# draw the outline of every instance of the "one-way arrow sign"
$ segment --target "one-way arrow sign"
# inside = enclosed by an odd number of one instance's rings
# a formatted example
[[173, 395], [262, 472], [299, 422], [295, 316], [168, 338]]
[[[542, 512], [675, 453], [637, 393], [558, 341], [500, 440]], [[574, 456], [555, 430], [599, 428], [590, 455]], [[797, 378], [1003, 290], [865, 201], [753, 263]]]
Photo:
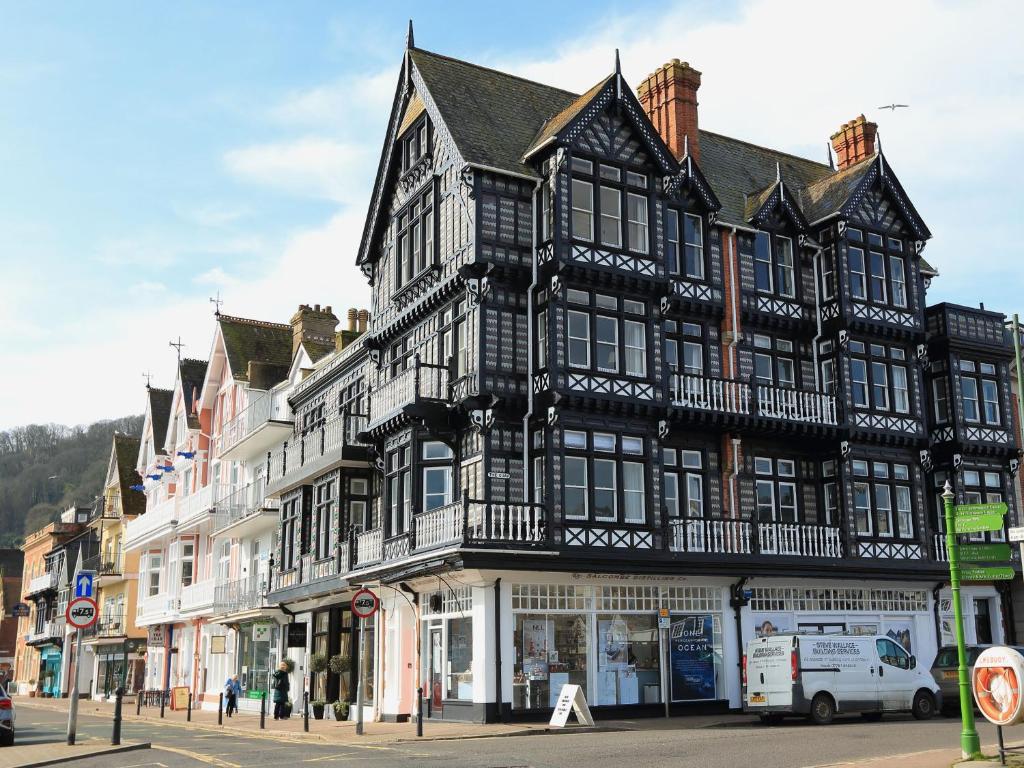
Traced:
[[75, 575], [74, 588], [74, 597], [87, 597], [91, 598], [94, 596], [93, 591], [95, 575], [95, 571], [80, 571]]

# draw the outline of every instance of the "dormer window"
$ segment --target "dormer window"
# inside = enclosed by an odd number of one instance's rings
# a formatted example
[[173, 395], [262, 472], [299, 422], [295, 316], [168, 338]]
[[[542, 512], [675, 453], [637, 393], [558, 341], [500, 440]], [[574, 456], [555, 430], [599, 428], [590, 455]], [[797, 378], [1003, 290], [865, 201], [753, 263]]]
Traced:
[[[629, 188], [647, 186], [647, 175], [627, 170], [624, 174], [620, 167], [600, 163], [595, 170], [595, 162], [582, 158], [574, 157], [571, 162], [571, 237], [615, 249], [627, 249], [646, 256], [650, 252], [649, 221], [649, 208], [647, 195]], [[625, 174], [626, 183], [621, 182]]]
[[666, 267], [669, 274], [696, 280], [703, 280], [705, 275], [704, 252], [702, 222], [700, 217], [689, 213], [683, 213], [671, 208], [666, 208]]
[[851, 228], [845, 233], [848, 241], [848, 258], [850, 274], [850, 295], [854, 299], [901, 308], [908, 307], [908, 296], [906, 280], [906, 267], [903, 255], [903, 240]]
[[429, 153], [428, 123], [424, 117], [416, 126], [409, 130], [402, 142], [403, 171], [409, 170], [425, 155]]
[[767, 232], [758, 232], [754, 239], [754, 269], [756, 291], [763, 293], [774, 293], [782, 297], [796, 298], [795, 260], [792, 239], [781, 235], [773, 235]]

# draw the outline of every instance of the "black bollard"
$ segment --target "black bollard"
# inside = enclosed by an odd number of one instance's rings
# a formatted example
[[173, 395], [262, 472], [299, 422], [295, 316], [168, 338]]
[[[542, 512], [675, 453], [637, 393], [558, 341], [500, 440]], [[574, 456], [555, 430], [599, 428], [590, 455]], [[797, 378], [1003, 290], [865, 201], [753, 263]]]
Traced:
[[219, 696], [218, 707], [218, 725], [223, 725], [223, 704], [224, 694], [220, 692]]
[[143, 691], [136, 691], [136, 715], [139, 716], [141, 715], [141, 707], [143, 695]]
[[192, 706], [192, 702], [193, 696], [190, 691], [188, 696], [187, 711], [187, 722], [191, 722]]
[[305, 733], [309, 731], [309, 695], [308, 691], [303, 691], [303, 725]]
[[112, 733], [111, 744], [115, 746], [120, 745], [121, 741], [122, 705], [124, 690], [120, 685], [115, 692], [115, 704], [113, 718], [113, 729]]
[[266, 693], [262, 692], [261, 698], [260, 713], [260, 729], [265, 729], [266, 702]]
[[165, 707], [167, 695], [167, 692], [161, 690], [160, 695], [160, 718], [163, 719], [165, 714]]
[[424, 705], [423, 688], [419, 687], [417, 690], [418, 695], [417, 718], [417, 737], [422, 737], [423, 733], [423, 713]]

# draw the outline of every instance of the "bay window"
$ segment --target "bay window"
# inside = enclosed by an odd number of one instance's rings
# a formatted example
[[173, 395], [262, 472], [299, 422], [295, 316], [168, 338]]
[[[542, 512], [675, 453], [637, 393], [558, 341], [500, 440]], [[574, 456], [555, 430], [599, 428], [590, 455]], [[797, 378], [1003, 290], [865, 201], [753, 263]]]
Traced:
[[867, 537], [894, 538], [914, 538], [912, 491], [909, 464], [893, 463], [858, 459], [852, 461], [852, 472], [854, 479], [854, 518], [857, 535]]
[[574, 311], [568, 311], [568, 363], [570, 367], [590, 368], [590, 337], [589, 314], [584, 312]]
[[703, 518], [704, 514], [703, 458], [701, 451], [667, 448], [663, 450], [663, 460], [665, 483], [665, 497], [668, 516], [675, 517]]
[[758, 519], [763, 522], [798, 522], [798, 505], [795, 461], [787, 459], [776, 459], [765, 457], [754, 457], [756, 502]]
[[628, 376], [647, 377], [646, 360], [645, 324], [641, 322], [629, 320], [624, 320], [625, 332], [625, 371]]
[[876, 233], [848, 227], [846, 234], [850, 275], [850, 295], [855, 299], [902, 308], [909, 307], [909, 300], [905, 261], [903, 253], [903, 241], [897, 238], [885, 237]]
[[600, 522], [622, 522], [639, 524], [646, 522], [646, 503], [645, 464], [641, 461], [632, 461], [627, 458], [633, 455], [642, 459], [645, 454], [643, 438], [635, 436], [567, 429], [564, 433], [564, 509], [566, 518], [585, 519], [591, 518]]
[[337, 504], [337, 475], [333, 473], [317, 480], [314, 490], [314, 528], [313, 557], [318, 560], [329, 557], [331, 553], [331, 539], [330, 535], [332, 522]]
[[594, 188], [592, 183], [573, 178], [572, 183], [572, 214], [571, 218], [572, 226], [572, 237], [589, 241], [593, 241], [594, 237], [593, 221], [594, 207]]
[[853, 404], [858, 407], [908, 414], [911, 406], [908, 369], [905, 364], [906, 351], [899, 347], [888, 347], [876, 344], [867, 345], [860, 341], [849, 341], [850, 354], [851, 390]]
[[447, 445], [439, 441], [425, 441], [421, 447], [421, 457], [423, 468], [423, 511], [431, 511], [452, 502], [453, 474], [451, 463], [453, 456], [451, 448]]
[[410, 447], [405, 445], [386, 453], [385, 462], [387, 499], [386, 497], [387, 525], [386, 535], [393, 536], [409, 530], [411, 519], [412, 494], [410, 460]]
[[600, 192], [601, 196], [601, 244], [618, 248], [622, 246], [621, 204], [621, 192], [617, 189], [601, 186]]
[[[756, 291], [764, 293], [774, 293], [785, 298], [794, 298], [796, 294], [796, 266], [792, 238], [780, 235], [772, 235], [768, 232], [760, 231], [753, 237], [752, 250]], [[740, 240], [741, 253], [749, 256], [751, 247], [749, 237]]]
[[408, 205], [405, 211], [399, 214], [395, 219], [397, 228], [395, 233], [396, 255], [396, 287], [402, 287], [426, 270], [434, 262], [434, 234], [433, 191], [429, 189]]
[[[574, 156], [571, 162], [572, 181], [571, 186], [571, 237], [618, 249], [625, 248], [646, 256], [650, 252], [648, 199], [645, 194], [630, 191], [629, 187], [641, 187], [646, 191], [648, 184], [647, 175], [627, 170], [623, 184], [623, 168], [603, 163], [599, 164], [596, 177], [594, 161]], [[595, 240], [595, 217], [597, 221], [597, 236]]]
[[962, 359], [959, 362], [962, 401], [965, 421], [997, 426], [1001, 423], [997, 375], [997, 370], [995, 364]]
[[647, 377], [646, 325], [642, 320], [627, 319], [629, 314], [640, 316], [646, 315], [646, 305], [642, 302], [601, 294], [591, 294], [585, 290], [569, 289], [567, 295], [569, 303], [588, 306], [592, 304], [596, 309], [615, 311], [615, 315], [571, 309], [567, 310], [567, 340], [568, 365], [572, 368], [594, 368], [597, 372], [642, 377]]
[[604, 372], [617, 373], [619, 369], [618, 358], [619, 342], [618, 335], [618, 325], [615, 318], [597, 315], [595, 319], [595, 357], [597, 370]]

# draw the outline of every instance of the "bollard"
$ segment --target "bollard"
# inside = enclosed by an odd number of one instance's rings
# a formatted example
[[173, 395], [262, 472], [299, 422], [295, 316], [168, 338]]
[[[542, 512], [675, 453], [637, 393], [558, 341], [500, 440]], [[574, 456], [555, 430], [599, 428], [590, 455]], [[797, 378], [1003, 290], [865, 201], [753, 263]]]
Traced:
[[260, 729], [265, 729], [266, 701], [266, 692], [262, 692], [261, 698], [260, 713]]
[[143, 691], [136, 691], [136, 716], [141, 716], [141, 707], [143, 695]]
[[418, 698], [417, 717], [417, 737], [423, 737], [423, 711], [424, 705], [423, 690], [422, 686], [417, 689]]
[[188, 696], [187, 711], [187, 722], [191, 722], [192, 706], [193, 695], [190, 691]]
[[161, 690], [160, 695], [160, 718], [163, 719], [165, 714], [165, 707], [167, 695], [167, 692]]
[[119, 686], [115, 692], [115, 704], [113, 718], [113, 729], [112, 733], [111, 744], [115, 746], [120, 745], [121, 741], [122, 705], [124, 688]]
[[308, 691], [303, 691], [303, 727], [305, 732], [309, 732], [309, 695]]
[[224, 696], [223, 692], [219, 694], [218, 709], [218, 725], [223, 725], [223, 704]]

